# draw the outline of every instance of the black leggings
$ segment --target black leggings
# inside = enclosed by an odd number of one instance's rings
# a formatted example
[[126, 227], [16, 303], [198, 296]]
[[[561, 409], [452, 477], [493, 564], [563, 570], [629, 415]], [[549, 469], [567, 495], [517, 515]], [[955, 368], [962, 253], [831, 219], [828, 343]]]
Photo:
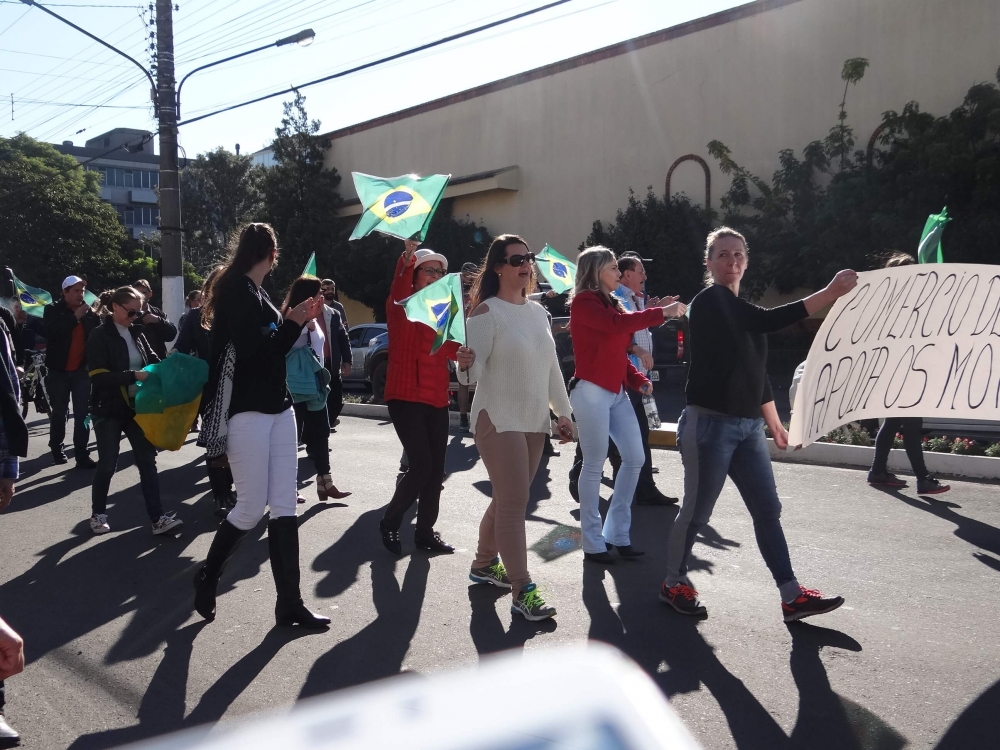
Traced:
[[330, 473], [330, 459], [329, 446], [330, 424], [326, 407], [315, 411], [308, 410], [306, 402], [300, 402], [293, 405], [300, 437], [305, 444], [307, 456], [314, 462], [317, 475], [326, 475]]
[[921, 441], [922, 433], [922, 418], [916, 417], [892, 417], [885, 420], [879, 430], [875, 440], [875, 452], [871, 471], [877, 474], [886, 473], [888, 456], [897, 433], [901, 433], [903, 437], [904, 447], [914, 473], [919, 480], [929, 476], [924, 461]]
[[438, 517], [441, 487], [443, 478], [449, 428], [449, 416], [448, 407], [434, 407], [421, 403], [390, 399], [387, 404], [393, 426], [408, 457], [409, 468], [400, 481], [383, 517], [383, 525], [390, 530], [398, 531], [407, 510], [419, 499], [416, 534], [420, 536], [429, 536]]

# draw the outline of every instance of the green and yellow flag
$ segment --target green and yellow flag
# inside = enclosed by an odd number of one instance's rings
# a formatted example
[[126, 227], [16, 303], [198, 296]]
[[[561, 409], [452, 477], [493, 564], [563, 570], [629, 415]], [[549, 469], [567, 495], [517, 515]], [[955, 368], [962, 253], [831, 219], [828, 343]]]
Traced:
[[302, 275], [318, 276], [317, 269], [316, 256], [314, 251], [310, 256], [303, 270]]
[[434, 355], [446, 341], [455, 341], [462, 345], [466, 343], [461, 274], [452, 273], [429, 285], [422, 290], [397, 303], [403, 306], [407, 318], [414, 322], [422, 323], [435, 330], [437, 334], [430, 353]]
[[200, 358], [175, 352], [162, 361], [143, 368], [149, 374], [145, 381], [140, 382], [135, 398], [135, 419], [148, 439], [154, 446], [168, 450], [178, 450], [184, 445], [200, 406], [202, 389], [208, 378], [208, 363]]
[[392, 178], [384, 178], [353, 172], [354, 183], [363, 208], [363, 213], [350, 239], [357, 240], [375, 231], [403, 239], [415, 238], [424, 241], [430, 222], [447, 186], [450, 175], [432, 175], [422, 178], [415, 175], [408, 175]]
[[918, 247], [918, 263], [943, 263], [943, 254], [941, 242], [941, 237], [946, 223], [952, 220], [947, 215], [947, 210], [945, 206], [939, 214], [931, 214], [926, 221]]
[[544, 277], [556, 293], [562, 293], [573, 289], [575, 282], [575, 277], [577, 269], [576, 265], [557, 252], [554, 248], [546, 244], [540, 253], [536, 254], [536, 264]]
[[98, 296], [91, 292], [85, 288], [83, 298], [85, 304], [92, 307], [98, 300]]
[[44, 313], [44, 306], [52, 303], [52, 298], [50, 294], [44, 290], [26, 285], [14, 275], [13, 280], [17, 299], [26, 314], [41, 318]]

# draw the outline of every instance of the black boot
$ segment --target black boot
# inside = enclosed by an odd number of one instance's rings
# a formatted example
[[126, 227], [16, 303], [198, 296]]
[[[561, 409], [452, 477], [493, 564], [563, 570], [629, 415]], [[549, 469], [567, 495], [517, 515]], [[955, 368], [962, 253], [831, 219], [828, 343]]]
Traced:
[[305, 606], [301, 597], [300, 584], [298, 524], [296, 516], [275, 518], [268, 523], [268, 540], [270, 560], [276, 586], [277, 596], [275, 615], [277, 625], [284, 626], [299, 625], [306, 628], [321, 629], [329, 625], [331, 619], [311, 613]]
[[195, 610], [208, 621], [214, 620], [218, 582], [226, 565], [238, 546], [248, 532], [240, 530], [227, 521], [222, 521], [211, 545], [205, 565], [199, 571], [194, 580], [195, 594]]
[[574, 500], [579, 503], [578, 481], [583, 467], [583, 460], [582, 451], [578, 443], [573, 464], [569, 472], [569, 492]]
[[210, 485], [213, 494], [215, 506], [214, 514], [221, 519], [225, 519], [231, 509], [230, 502], [231, 484], [229, 471], [226, 467], [209, 465], [207, 467], [207, 472]]
[[20, 741], [20, 735], [6, 722], [2, 713], [0, 713], [0, 748], [13, 748], [18, 746]]

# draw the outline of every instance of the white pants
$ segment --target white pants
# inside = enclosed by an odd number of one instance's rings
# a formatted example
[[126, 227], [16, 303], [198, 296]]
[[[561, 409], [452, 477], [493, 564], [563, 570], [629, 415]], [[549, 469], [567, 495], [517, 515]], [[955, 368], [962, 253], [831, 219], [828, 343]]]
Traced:
[[242, 412], [231, 417], [228, 423], [227, 454], [234, 480], [238, 502], [226, 519], [233, 525], [244, 531], [252, 529], [260, 520], [269, 506], [272, 518], [295, 516], [297, 504], [297, 433], [294, 411], [290, 408], [278, 414], [266, 414], [259, 412]]
[[[641, 434], [631, 402], [623, 388], [616, 394], [585, 380], [580, 380], [571, 392], [571, 401], [578, 428], [579, 440], [584, 459], [578, 483], [584, 552], [595, 554], [607, 551], [605, 542], [618, 546], [630, 546], [631, 505], [645, 457]], [[614, 440], [622, 459], [609, 509], [602, 529], [599, 502], [600, 483], [604, 464], [608, 457], [609, 435]]]

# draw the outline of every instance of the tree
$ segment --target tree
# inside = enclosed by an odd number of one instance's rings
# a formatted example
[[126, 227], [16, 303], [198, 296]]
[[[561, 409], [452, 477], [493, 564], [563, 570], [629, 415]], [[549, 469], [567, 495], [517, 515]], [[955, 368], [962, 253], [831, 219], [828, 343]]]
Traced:
[[338, 238], [339, 222], [335, 213], [340, 201], [336, 190], [340, 180], [336, 170], [324, 170], [324, 155], [331, 146], [330, 140], [317, 135], [321, 124], [319, 120], [309, 120], [305, 108], [305, 97], [298, 93], [293, 101], [284, 103], [284, 115], [272, 146], [276, 164], [266, 171], [264, 181], [264, 215], [277, 232], [281, 250], [281, 261], [273, 276], [276, 289], [285, 289], [301, 271], [310, 254], [332, 248]]
[[61, 154], [50, 145], [21, 134], [9, 139], [0, 138], [0, 262], [13, 268], [18, 277], [32, 285], [58, 292], [62, 279], [71, 274], [86, 276], [93, 288], [105, 288], [121, 281], [124, 262], [121, 252], [126, 235], [114, 209], [99, 198], [100, 176], [97, 172], [85, 171], [73, 157]]
[[688, 302], [701, 288], [704, 275], [703, 252], [705, 237], [710, 229], [710, 215], [703, 209], [693, 205], [686, 196], [679, 195], [666, 199], [655, 196], [652, 187], [648, 187], [646, 197], [641, 200], [630, 190], [626, 208], [618, 210], [614, 221], [605, 225], [599, 220], [594, 222], [591, 233], [579, 247], [581, 251], [587, 247], [602, 245], [612, 248], [617, 255], [631, 251], [654, 261], [644, 266], [648, 277], [647, 288], [654, 295], [679, 295]]
[[234, 154], [220, 147], [212, 151], [199, 155], [184, 168], [180, 175], [180, 184], [185, 231], [184, 240], [184, 255], [200, 275], [207, 275], [213, 267], [223, 260], [231, 233], [241, 225], [259, 219], [264, 205], [263, 188], [264, 168], [253, 164], [250, 156]]

